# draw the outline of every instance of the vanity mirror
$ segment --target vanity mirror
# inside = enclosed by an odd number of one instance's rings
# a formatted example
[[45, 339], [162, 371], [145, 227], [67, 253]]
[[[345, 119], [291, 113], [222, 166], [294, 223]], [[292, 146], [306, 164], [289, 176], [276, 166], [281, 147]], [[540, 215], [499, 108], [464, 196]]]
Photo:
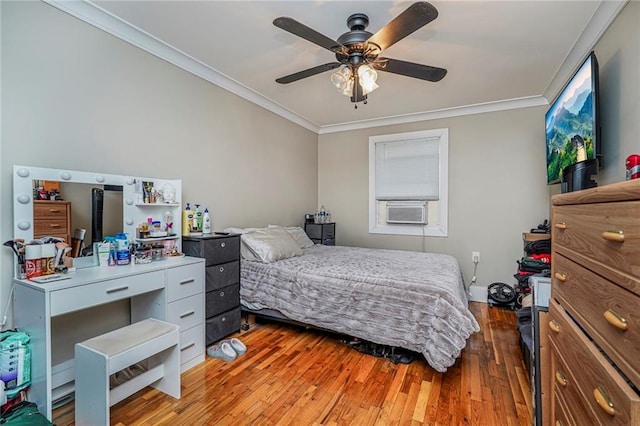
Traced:
[[[27, 241], [46, 235], [57, 236], [66, 239], [78, 234], [77, 228], [83, 230], [85, 246], [91, 247], [92, 241], [98, 241], [107, 235], [112, 235], [117, 232], [125, 232], [131, 242], [148, 242], [138, 238], [136, 230], [141, 223], [160, 220], [168, 216], [173, 220], [172, 229], [176, 232], [153, 241], [173, 239], [180, 250], [181, 211], [181, 180], [169, 180], [57, 169], [43, 168], [16, 165], [13, 169], [14, 238], [21, 238]], [[160, 198], [154, 203], [147, 202], [142, 182], [150, 182], [154, 188], [171, 188], [173, 195], [169, 204]], [[46, 197], [34, 190], [42, 182], [52, 183], [59, 191], [61, 200], [37, 200]], [[88, 258], [78, 258], [75, 263], [77, 267], [97, 266], [97, 259], [92, 256]], [[102, 209], [93, 206], [101, 201]]]

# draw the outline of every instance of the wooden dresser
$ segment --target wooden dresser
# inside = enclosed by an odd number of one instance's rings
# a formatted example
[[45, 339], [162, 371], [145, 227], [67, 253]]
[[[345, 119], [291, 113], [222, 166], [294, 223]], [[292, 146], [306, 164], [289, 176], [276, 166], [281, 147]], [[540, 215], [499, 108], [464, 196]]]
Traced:
[[71, 202], [67, 201], [34, 200], [33, 215], [34, 221], [34, 238], [37, 239], [46, 236], [52, 236], [62, 238], [70, 245], [71, 239]]
[[640, 179], [581, 191], [552, 196], [552, 290], [549, 311], [549, 339], [551, 350], [551, 364], [552, 390], [551, 407], [552, 425], [640, 425], [640, 287]]

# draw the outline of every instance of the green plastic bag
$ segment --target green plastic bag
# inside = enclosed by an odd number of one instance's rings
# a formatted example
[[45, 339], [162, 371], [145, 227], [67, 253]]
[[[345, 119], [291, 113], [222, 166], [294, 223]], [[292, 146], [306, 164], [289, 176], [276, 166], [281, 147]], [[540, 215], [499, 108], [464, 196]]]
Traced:
[[19, 391], [28, 387], [31, 382], [31, 352], [30, 337], [27, 333], [17, 330], [8, 330], [0, 332], [0, 378], [5, 384], [6, 393], [8, 398], [13, 398]]
[[0, 416], [0, 425], [13, 426], [53, 426], [53, 424], [44, 416], [39, 412], [36, 404], [32, 402], [24, 401], [10, 408]]

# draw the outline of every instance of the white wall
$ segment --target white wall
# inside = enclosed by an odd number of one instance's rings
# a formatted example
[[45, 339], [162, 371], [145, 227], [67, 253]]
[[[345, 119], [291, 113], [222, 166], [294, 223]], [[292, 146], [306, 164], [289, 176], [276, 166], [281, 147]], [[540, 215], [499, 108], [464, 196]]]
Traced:
[[603, 36], [594, 49], [599, 62], [600, 80], [600, 107], [602, 134], [601, 138], [605, 166], [597, 178], [600, 185], [625, 180], [625, 161], [629, 154], [640, 154], [640, 2], [631, 1], [625, 7]]
[[[12, 239], [12, 166], [16, 164], [183, 180], [183, 202], [199, 203], [211, 211], [215, 231], [230, 226], [265, 226], [269, 223], [302, 224], [304, 213], [315, 210], [317, 198], [317, 135], [270, 112], [161, 60], [42, 2], [3, 2], [1, 6], [2, 66], [1, 195], [3, 220], [0, 230], [2, 241]], [[0, 309], [7, 303], [12, 274], [12, 251], [4, 248], [0, 253], [2, 260]]]
[[[405, 250], [443, 252], [455, 256], [461, 264], [465, 280], [469, 282], [473, 273], [471, 251], [481, 251], [481, 260], [477, 271], [478, 283], [485, 286], [495, 281], [513, 283], [518, 261], [523, 252], [522, 234], [548, 217], [548, 199], [545, 170], [544, 123], [544, 107], [530, 108], [370, 129], [322, 135], [319, 140], [319, 202], [332, 211], [336, 221], [337, 243], [342, 245], [391, 248]], [[449, 128], [449, 234], [448, 238], [393, 236], [368, 233], [368, 136], [430, 129]]]

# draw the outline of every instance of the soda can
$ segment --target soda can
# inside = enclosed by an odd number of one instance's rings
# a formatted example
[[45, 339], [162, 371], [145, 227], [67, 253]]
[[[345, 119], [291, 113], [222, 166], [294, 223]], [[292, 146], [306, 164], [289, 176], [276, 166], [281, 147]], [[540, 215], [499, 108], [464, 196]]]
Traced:
[[636, 154], [631, 154], [633, 155], [628, 156], [626, 160], [626, 179], [629, 180], [633, 179], [640, 178], [640, 155]]

